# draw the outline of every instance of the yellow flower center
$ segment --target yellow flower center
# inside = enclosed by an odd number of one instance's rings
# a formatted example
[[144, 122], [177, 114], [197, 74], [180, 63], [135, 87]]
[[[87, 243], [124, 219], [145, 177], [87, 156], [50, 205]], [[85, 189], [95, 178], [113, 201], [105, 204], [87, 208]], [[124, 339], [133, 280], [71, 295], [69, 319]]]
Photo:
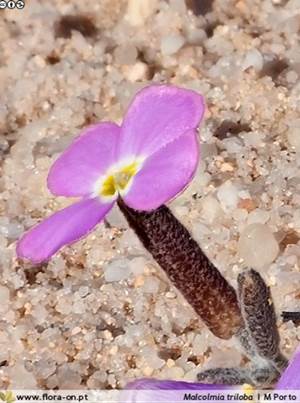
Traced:
[[118, 169], [111, 172], [104, 180], [101, 187], [100, 192], [100, 196], [107, 197], [114, 196], [117, 192], [122, 193], [129, 185], [131, 180], [138, 171], [139, 167], [139, 162], [133, 162]]
[[249, 396], [253, 396], [254, 392], [255, 392], [255, 388], [251, 385], [246, 383], [242, 385], [242, 388], [243, 392]]

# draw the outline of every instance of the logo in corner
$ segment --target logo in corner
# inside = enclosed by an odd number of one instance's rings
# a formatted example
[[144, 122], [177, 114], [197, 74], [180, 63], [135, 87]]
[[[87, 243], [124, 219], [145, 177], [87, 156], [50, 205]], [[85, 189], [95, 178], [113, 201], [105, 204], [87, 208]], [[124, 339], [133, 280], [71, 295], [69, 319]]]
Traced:
[[14, 400], [16, 400], [14, 395], [12, 391], [8, 391], [4, 392], [0, 392], [0, 401], [7, 403], [12, 403], [16, 401]]

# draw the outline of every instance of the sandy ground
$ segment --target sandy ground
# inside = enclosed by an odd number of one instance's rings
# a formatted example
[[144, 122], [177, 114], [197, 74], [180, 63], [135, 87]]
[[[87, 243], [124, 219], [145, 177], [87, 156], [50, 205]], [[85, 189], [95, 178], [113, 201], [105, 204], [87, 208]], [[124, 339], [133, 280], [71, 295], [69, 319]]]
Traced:
[[16, 259], [15, 242], [24, 231], [70, 201], [52, 196], [46, 188], [47, 173], [52, 163], [84, 126], [102, 120], [120, 121], [128, 103], [137, 90], [151, 82], [168, 82], [201, 92], [207, 101], [206, 119], [201, 129], [202, 163], [192, 185], [170, 205], [174, 213], [190, 230], [209, 256], [234, 286], [239, 272], [249, 265], [259, 270], [271, 288], [278, 314], [283, 349], [289, 358], [298, 344], [300, 331], [293, 322], [281, 323], [280, 311], [300, 309], [300, 208], [299, 154], [300, 150], [300, 45], [300, 0], [217, 0], [213, 1], [155, 0], [89, 0], [85, 1], [29, 0], [23, 10], [0, 10], [0, 214], [0, 388], [121, 388], [128, 381], [142, 376], [194, 380], [199, 370], [220, 365], [239, 365], [244, 358], [235, 340], [222, 341], [212, 336], [139, 243], [116, 208], [90, 236], [57, 254], [48, 264], [33, 267]]

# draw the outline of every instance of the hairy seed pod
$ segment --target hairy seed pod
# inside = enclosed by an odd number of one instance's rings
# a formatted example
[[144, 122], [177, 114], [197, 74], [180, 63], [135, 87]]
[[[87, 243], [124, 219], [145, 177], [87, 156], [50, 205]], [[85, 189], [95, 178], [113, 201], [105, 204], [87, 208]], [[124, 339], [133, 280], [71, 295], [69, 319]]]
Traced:
[[204, 254], [197, 243], [191, 236], [187, 229], [178, 221], [167, 207], [163, 206], [151, 212], [142, 212], [134, 210], [125, 205], [123, 201], [119, 199], [118, 204], [129, 224], [145, 247], [168, 276], [172, 283], [183, 295], [210, 330], [219, 338], [228, 339], [234, 335], [243, 324], [236, 293], [233, 288]]
[[249, 371], [243, 368], [212, 368], [214, 369], [209, 369], [199, 373], [198, 372], [197, 379], [200, 382], [212, 384], [233, 385], [251, 384], [252, 382]]
[[251, 269], [239, 274], [238, 279], [238, 292], [241, 309], [247, 330], [252, 340], [258, 354], [263, 357], [268, 359], [272, 359], [278, 356], [279, 352], [279, 335], [276, 322], [276, 317], [270, 291], [259, 273]]

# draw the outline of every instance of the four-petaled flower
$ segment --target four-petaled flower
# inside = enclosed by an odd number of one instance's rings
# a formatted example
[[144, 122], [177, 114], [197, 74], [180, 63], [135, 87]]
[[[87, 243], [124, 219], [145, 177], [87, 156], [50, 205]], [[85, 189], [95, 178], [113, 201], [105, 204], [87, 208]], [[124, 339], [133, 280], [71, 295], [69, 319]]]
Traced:
[[166, 85], [152, 85], [141, 90], [133, 100], [121, 125], [110, 122], [99, 123], [86, 129], [53, 164], [48, 177], [48, 187], [53, 194], [71, 197], [82, 197], [80, 201], [54, 214], [27, 232], [17, 244], [17, 255], [36, 263], [47, 260], [63, 246], [76, 241], [93, 229], [109, 211], [119, 196], [127, 205], [137, 210], [149, 211], [157, 208], [172, 198], [185, 188], [194, 175], [198, 163], [199, 153], [196, 129], [202, 119], [204, 111], [204, 104], [202, 96], [192, 91]]

